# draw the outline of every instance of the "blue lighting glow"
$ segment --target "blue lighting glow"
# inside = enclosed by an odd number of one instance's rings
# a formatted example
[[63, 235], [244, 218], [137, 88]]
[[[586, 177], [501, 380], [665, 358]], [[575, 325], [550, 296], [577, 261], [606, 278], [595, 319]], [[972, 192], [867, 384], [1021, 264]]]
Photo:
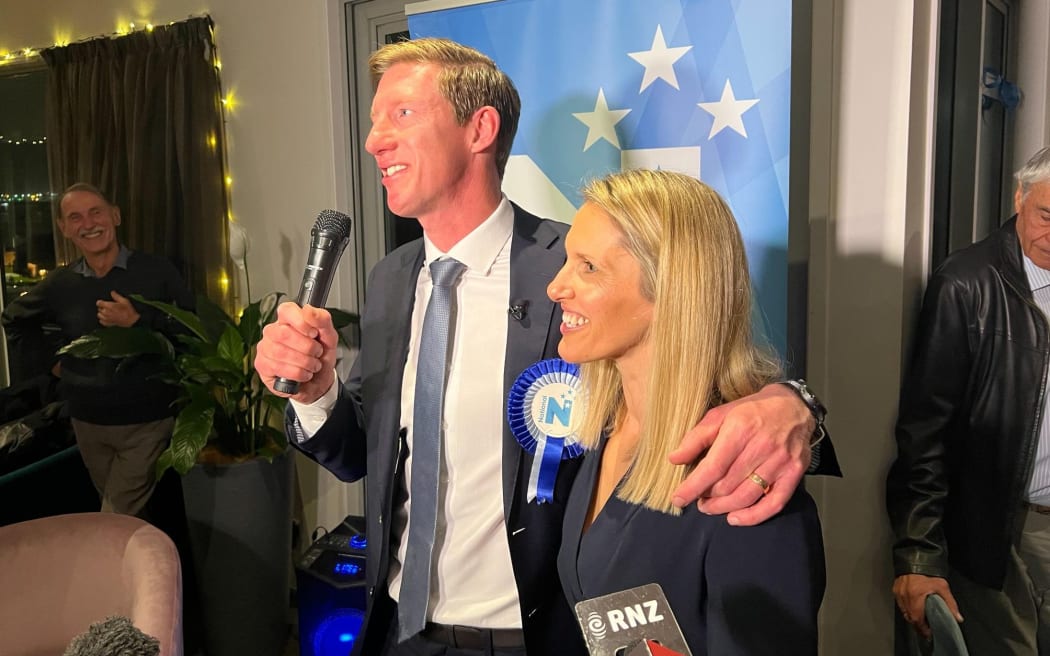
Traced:
[[333, 569], [334, 573], [339, 574], [352, 576], [357, 574], [361, 571], [361, 567], [356, 564], [348, 562], [339, 562], [341, 563], [336, 563]]
[[348, 647], [352, 646], [363, 624], [364, 614], [358, 609], [338, 609], [331, 612], [321, 623], [311, 637], [310, 642], [313, 648], [313, 656], [345, 656], [350, 653]]
[[355, 535], [350, 538], [350, 546], [355, 549], [364, 550], [367, 546], [367, 538], [363, 535]]

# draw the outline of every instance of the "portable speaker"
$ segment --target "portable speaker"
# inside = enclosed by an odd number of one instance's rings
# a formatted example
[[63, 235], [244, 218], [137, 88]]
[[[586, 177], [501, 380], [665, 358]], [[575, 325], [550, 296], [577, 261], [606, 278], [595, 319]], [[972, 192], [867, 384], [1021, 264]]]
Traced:
[[313, 543], [296, 565], [300, 656], [349, 656], [363, 623], [367, 600], [365, 549], [367, 544], [364, 517], [348, 515], [338, 527]]

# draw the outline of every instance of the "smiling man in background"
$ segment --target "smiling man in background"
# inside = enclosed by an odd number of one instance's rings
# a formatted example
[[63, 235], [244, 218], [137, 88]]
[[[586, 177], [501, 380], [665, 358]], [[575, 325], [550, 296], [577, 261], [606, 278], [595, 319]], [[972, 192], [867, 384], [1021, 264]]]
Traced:
[[[175, 330], [166, 315], [129, 299], [132, 294], [192, 309], [193, 297], [176, 268], [164, 258], [130, 250], [119, 243], [116, 231], [121, 222], [120, 210], [97, 188], [84, 182], [71, 185], [60, 197], [57, 224], [64, 237], [71, 240], [83, 255], [70, 265], [56, 270], [22, 296], [18, 297], [4, 310], [2, 322], [12, 346], [28, 335], [40, 332], [47, 323], [60, 326], [63, 344], [103, 326], [143, 326], [167, 332]], [[155, 379], [156, 363], [145, 357], [124, 362], [105, 358], [89, 360], [63, 356], [52, 369], [60, 377], [62, 397], [66, 400], [80, 452], [101, 499], [103, 511], [142, 516], [155, 487], [154, 465], [170, 440], [173, 424], [175, 390]]]

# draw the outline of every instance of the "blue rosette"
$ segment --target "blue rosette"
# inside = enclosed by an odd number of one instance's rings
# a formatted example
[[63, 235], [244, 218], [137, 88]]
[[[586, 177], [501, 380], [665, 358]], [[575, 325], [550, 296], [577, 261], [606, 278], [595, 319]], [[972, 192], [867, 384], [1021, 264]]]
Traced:
[[562, 460], [579, 457], [584, 450], [578, 439], [572, 419], [573, 414], [583, 401], [578, 366], [559, 359], [550, 359], [535, 363], [520, 374], [513, 385], [508, 396], [507, 408], [508, 420], [512, 433], [524, 450], [535, 456], [530, 474], [528, 500], [544, 503], [553, 501], [553, 494], [559, 465]]

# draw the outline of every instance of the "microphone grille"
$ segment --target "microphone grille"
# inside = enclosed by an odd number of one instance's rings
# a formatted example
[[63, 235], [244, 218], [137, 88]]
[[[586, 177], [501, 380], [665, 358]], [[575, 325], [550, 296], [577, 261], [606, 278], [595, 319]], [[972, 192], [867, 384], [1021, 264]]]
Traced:
[[314, 224], [314, 230], [331, 233], [335, 233], [340, 239], [346, 239], [350, 238], [351, 221], [350, 217], [338, 211], [330, 209], [327, 209], [320, 212]]

